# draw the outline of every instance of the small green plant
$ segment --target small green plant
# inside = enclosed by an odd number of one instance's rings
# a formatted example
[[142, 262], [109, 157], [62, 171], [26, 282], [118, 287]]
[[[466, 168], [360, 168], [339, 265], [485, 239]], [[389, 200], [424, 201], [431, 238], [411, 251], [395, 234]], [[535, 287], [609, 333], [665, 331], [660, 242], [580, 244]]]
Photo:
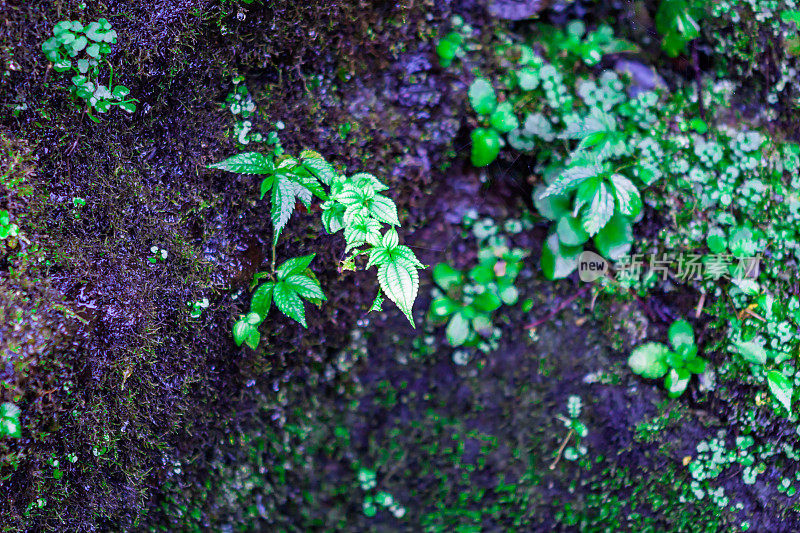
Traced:
[[489, 249], [483, 249], [479, 256], [479, 264], [465, 272], [456, 269], [444, 262], [435, 266], [432, 273], [434, 281], [442, 293], [431, 302], [428, 318], [435, 323], [447, 323], [446, 336], [451, 346], [476, 346], [484, 339], [492, 339], [495, 329], [492, 319], [493, 313], [503, 305], [513, 305], [518, 301], [519, 292], [514, 283], [522, 267], [522, 259], [528, 255], [524, 250], [518, 249], [499, 251], [499, 256]]
[[190, 308], [190, 316], [193, 318], [199, 318], [202, 314], [204, 310], [208, 308], [210, 304], [208, 298], [202, 298], [204, 299], [192, 302], [192, 301], [187, 302]]
[[487, 166], [496, 159], [504, 142], [500, 135], [519, 128], [519, 121], [515, 115], [512, 103], [508, 101], [498, 103], [498, 98], [490, 82], [483, 78], [478, 78], [471, 84], [468, 94], [471, 105], [478, 115], [482, 125], [472, 131], [471, 136], [472, 143], [471, 160], [473, 165], [477, 167]]
[[7, 437], [20, 438], [21, 436], [20, 410], [14, 403], [6, 402], [0, 405], [0, 437]]
[[[310, 209], [313, 196], [321, 200], [322, 222], [326, 231], [333, 234], [343, 230], [346, 245], [344, 258], [341, 264], [342, 270], [355, 270], [357, 258], [368, 255], [364, 269], [376, 267], [379, 290], [370, 310], [380, 310], [384, 295], [394, 302], [413, 325], [411, 311], [419, 286], [419, 270], [425, 268], [410, 248], [399, 243], [399, 236], [395, 228], [400, 226], [396, 204], [382, 193], [389, 188], [370, 173], [358, 173], [348, 177], [341, 174], [317, 152], [305, 149], [298, 158], [285, 155], [277, 156], [274, 151], [266, 155], [255, 152], [241, 153], [209, 167], [238, 173], [265, 175], [260, 187], [260, 195], [262, 199], [269, 195], [271, 202], [271, 217], [274, 227], [271, 268], [270, 272], [258, 274], [262, 277], [268, 277], [275, 286], [267, 291], [275, 301], [280, 311], [306, 326], [302, 304], [300, 297], [322, 300], [324, 296], [315, 278], [311, 277], [314, 287], [306, 281], [300, 288], [287, 282], [289, 276], [307, 275], [306, 269], [314, 255], [291, 259], [275, 269], [275, 246], [298, 201]], [[242, 317], [235, 327], [240, 332], [234, 336], [239, 344], [249, 338], [254, 339], [252, 332], [265, 317], [270, 306], [258, 304], [247, 316]], [[295, 265], [304, 264], [303, 269], [297, 270]]]
[[676, 320], [669, 328], [668, 335], [672, 350], [664, 344], [652, 342], [644, 344], [633, 351], [628, 360], [628, 364], [634, 373], [649, 379], [657, 379], [665, 376], [664, 385], [670, 396], [674, 398], [680, 396], [688, 386], [692, 374], [700, 374], [704, 372], [708, 362], [697, 355], [698, 351], [691, 325], [686, 320]]
[[11, 222], [11, 218], [9, 212], [6, 210], [0, 210], [0, 240], [6, 239], [10, 237], [15, 238], [19, 233], [19, 226], [16, 224]]
[[406, 512], [405, 508], [398, 503], [390, 493], [382, 491], [372, 494], [377, 484], [375, 471], [363, 467], [359, 469], [357, 477], [362, 490], [367, 493], [362, 504], [362, 509], [365, 516], [372, 517], [376, 515], [378, 510], [378, 506], [386, 508], [398, 519], [402, 518]]
[[579, 420], [582, 408], [582, 402], [579, 396], [575, 395], [570, 395], [567, 402], [567, 406], [568, 418], [560, 417], [565, 427], [571, 430], [570, 434], [574, 434], [575, 438], [575, 444], [564, 449], [564, 458], [569, 461], [575, 461], [587, 454], [587, 448], [581, 441], [588, 436], [588, 430], [585, 424]]
[[[58, 72], [71, 71], [75, 74], [72, 78], [71, 94], [85, 101], [89, 117], [97, 123], [98, 119], [91, 114], [92, 109], [103, 114], [113, 106], [117, 106], [130, 113], [135, 112], [137, 99], [129, 98], [130, 90], [122, 85], [113, 86], [113, 67], [104, 57], [111, 52], [111, 44], [116, 43], [117, 34], [108, 20], [103, 18], [85, 25], [79, 21], [60, 21], [53, 28], [54, 36], [42, 43], [42, 50], [47, 59], [53, 63], [53, 68]], [[108, 84], [100, 83], [100, 68], [103, 61], [109, 68]]]

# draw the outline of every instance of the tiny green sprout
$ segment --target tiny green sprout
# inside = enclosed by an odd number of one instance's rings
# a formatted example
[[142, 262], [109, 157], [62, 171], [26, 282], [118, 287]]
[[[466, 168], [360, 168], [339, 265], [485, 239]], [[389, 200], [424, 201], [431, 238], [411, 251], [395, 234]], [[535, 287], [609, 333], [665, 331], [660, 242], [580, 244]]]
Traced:
[[628, 359], [628, 363], [633, 372], [649, 379], [658, 379], [666, 375], [664, 385], [670, 396], [674, 398], [680, 396], [686, 389], [692, 374], [699, 374], [704, 372], [708, 362], [701, 357], [697, 356], [698, 348], [695, 343], [694, 334], [691, 326], [686, 320], [677, 320], [670, 326], [668, 334], [672, 350], [663, 344], [653, 342], [647, 343], [635, 349]]
[[[54, 36], [42, 43], [42, 51], [47, 59], [52, 62], [54, 70], [61, 72], [72, 71], [70, 92], [86, 102], [89, 117], [95, 122], [100, 121], [90, 113], [93, 110], [103, 114], [113, 106], [117, 106], [129, 113], [135, 112], [137, 99], [128, 97], [131, 91], [124, 85], [113, 85], [113, 68], [105, 58], [111, 51], [111, 45], [117, 42], [117, 34], [108, 20], [103, 18], [85, 25], [78, 21], [60, 21], [53, 28]], [[100, 82], [100, 67], [103, 62], [108, 66], [109, 74], [107, 86]]]
[[5, 437], [20, 438], [21, 436], [20, 409], [14, 404], [9, 402], [5, 402], [0, 407], [0, 437]]
[[193, 302], [190, 301], [186, 303], [191, 307], [190, 314], [191, 318], [199, 318], [202, 314], [203, 310], [209, 307], [209, 302], [208, 298], [202, 298], [204, 299]]
[[455, 58], [463, 56], [464, 52], [463, 46], [464, 38], [461, 34], [453, 30], [442, 38], [437, 45], [436, 52], [439, 58], [440, 65], [445, 68], [450, 66], [453, 62]]
[[158, 246], [152, 246], [149, 251], [154, 255], [148, 258], [149, 262], [154, 264], [160, 261], [164, 261], [168, 258], [168, 254], [167, 250], [159, 248]]
[[11, 221], [10, 213], [6, 210], [0, 210], [0, 241], [11, 237], [13, 238], [18, 236], [19, 232], [19, 226]]

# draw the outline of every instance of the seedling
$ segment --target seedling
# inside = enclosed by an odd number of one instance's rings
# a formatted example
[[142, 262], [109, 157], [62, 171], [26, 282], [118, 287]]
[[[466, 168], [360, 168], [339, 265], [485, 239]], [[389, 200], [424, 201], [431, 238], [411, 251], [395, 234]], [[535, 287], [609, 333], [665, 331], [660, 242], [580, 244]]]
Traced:
[[149, 251], [154, 255], [150, 257], [149, 256], [148, 261], [154, 264], [160, 261], [164, 261], [168, 258], [168, 254], [167, 250], [159, 248], [158, 246], [152, 246]]
[[16, 224], [11, 222], [11, 218], [9, 212], [6, 210], [0, 210], [0, 240], [17, 237], [19, 233], [19, 226]]
[[209, 302], [208, 298], [202, 298], [204, 299], [193, 302], [190, 301], [186, 303], [191, 307], [190, 314], [191, 318], [199, 318], [202, 314], [203, 310], [207, 309], [209, 306]]
[[664, 386], [672, 398], [680, 396], [688, 386], [692, 374], [700, 374], [704, 372], [708, 362], [697, 354], [698, 350], [691, 325], [684, 320], [676, 320], [669, 328], [668, 335], [672, 350], [664, 344], [652, 342], [636, 348], [629, 357], [628, 363], [634, 373], [649, 379], [657, 379], [665, 376]]
[[[91, 110], [104, 114], [113, 106], [117, 106], [130, 113], [135, 112], [137, 99], [128, 97], [130, 90], [122, 85], [113, 86], [113, 67], [105, 58], [111, 51], [111, 45], [117, 42], [117, 34], [108, 20], [103, 18], [85, 25], [79, 21], [60, 21], [53, 28], [54, 36], [42, 43], [42, 51], [57, 72], [73, 71], [71, 91], [73, 95], [85, 101], [89, 117], [96, 122], [100, 121], [91, 114]], [[108, 84], [100, 83], [100, 68], [103, 61], [109, 68]]]

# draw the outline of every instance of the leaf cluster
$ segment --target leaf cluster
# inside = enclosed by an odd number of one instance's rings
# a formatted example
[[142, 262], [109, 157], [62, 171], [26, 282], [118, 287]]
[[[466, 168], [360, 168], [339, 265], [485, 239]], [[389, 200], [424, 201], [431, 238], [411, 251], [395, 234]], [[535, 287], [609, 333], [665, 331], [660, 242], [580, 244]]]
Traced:
[[[42, 50], [46, 58], [53, 63], [53, 68], [58, 72], [73, 71], [71, 90], [73, 95], [85, 101], [89, 109], [93, 109], [100, 113], [105, 113], [113, 106], [117, 106], [130, 113], [135, 112], [137, 99], [127, 97], [131, 91], [123, 85], [113, 85], [113, 69], [105, 58], [111, 51], [111, 45], [117, 42], [117, 34], [108, 20], [103, 18], [85, 25], [79, 21], [60, 21], [53, 28], [54, 36], [42, 43]], [[108, 83], [104, 84], [99, 81], [100, 73], [100, 65], [103, 60], [107, 63], [110, 71]], [[90, 118], [96, 121], [95, 117], [90, 114]]]
[[698, 351], [691, 325], [686, 321], [681, 319], [674, 322], [669, 328], [668, 335], [671, 348], [663, 344], [654, 342], [647, 343], [635, 349], [628, 358], [628, 363], [633, 372], [646, 378], [654, 380], [665, 376], [664, 385], [670, 396], [674, 398], [680, 396], [688, 385], [692, 374], [699, 374], [705, 372], [707, 361], [697, 355]]

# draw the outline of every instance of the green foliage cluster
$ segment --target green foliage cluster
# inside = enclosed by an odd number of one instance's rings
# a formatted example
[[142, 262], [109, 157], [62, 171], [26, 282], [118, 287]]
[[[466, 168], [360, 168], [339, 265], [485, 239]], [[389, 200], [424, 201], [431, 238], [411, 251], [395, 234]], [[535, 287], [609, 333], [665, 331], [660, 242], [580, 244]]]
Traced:
[[587, 67], [596, 65], [604, 54], [636, 50], [633, 45], [614, 37], [608, 26], [587, 33], [583, 22], [575, 21], [562, 30], [543, 25], [538, 26], [540, 42], [515, 43], [496, 45], [496, 57], [504, 71], [502, 99], [488, 79], [478, 77], [469, 88], [469, 101], [479, 117], [480, 125], [472, 131], [472, 163], [477, 166], [487, 165], [496, 159], [505, 144], [531, 158], [535, 173], [543, 176], [544, 182], [533, 194], [538, 213], [554, 222], [541, 261], [545, 275], [551, 279], [566, 277], [576, 268], [578, 257], [589, 239], [603, 256], [615, 260], [629, 252], [632, 241], [632, 223], [639, 218], [643, 205], [640, 190], [659, 180], [658, 138], [668, 126], [659, 105], [664, 99], [653, 90], [638, 90], [632, 98], [634, 88], [625, 76], [608, 69], [597, 75]]
[[288, 260], [276, 269], [274, 259], [275, 245], [294, 211], [297, 200], [310, 209], [314, 196], [321, 201], [322, 223], [328, 233], [344, 232], [346, 244], [342, 269], [355, 271], [357, 258], [367, 256], [365, 270], [376, 266], [379, 289], [371, 310], [380, 310], [385, 295], [397, 305], [413, 325], [412, 308], [419, 286], [419, 270], [425, 268], [409, 247], [400, 244], [396, 227], [400, 226], [396, 205], [389, 197], [381, 194], [389, 188], [370, 173], [358, 173], [348, 177], [340, 173], [317, 152], [305, 149], [298, 158], [271, 152], [266, 155], [256, 152], [241, 153], [209, 167], [238, 173], [264, 175], [260, 188], [260, 199], [270, 196], [273, 228], [273, 258], [271, 271], [256, 274], [256, 283], [265, 277], [270, 279], [255, 292], [250, 313], [240, 319], [233, 328], [237, 344], [250, 340], [249, 345], [257, 344], [258, 338], [254, 331], [265, 318], [272, 300], [284, 314], [306, 326], [302, 298], [321, 301], [325, 299], [317, 281], [307, 268], [315, 254]]
[[676, 320], [669, 328], [668, 335], [672, 350], [664, 344], [651, 342], [636, 348], [629, 357], [628, 364], [634, 373], [649, 379], [654, 379], [665, 377], [664, 386], [670, 397], [678, 397], [685, 391], [691, 378], [692, 374], [701, 374], [706, 371], [707, 361], [698, 355], [698, 350], [691, 325], [686, 320]]
[[[60, 21], [53, 28], [54, 36], [42, 43], [42, 51], [57, 72], [73, 71], [71, 91], [73, 95], [85, 101], [90, 118], [95, 121], [99, 120], [90, 113], [92, 109], [100, 113], [105, 113], [113, 106], [117, 106], [130, 113], [135, 112], [137, 99], [128, 97], [131, 91], [124, 85], [113, 85], [113, 67], [105, 58], [111, 51], [111, 45], [117, 42], [117, 34], [108, 20], [103, 18], [85, 25], [79, 21]], [[107, 84], [100, 83], [100, 70], [101, 62], [105, 62], [110, 70]], [[78, 58], [82, 51], [85, 56]]]

